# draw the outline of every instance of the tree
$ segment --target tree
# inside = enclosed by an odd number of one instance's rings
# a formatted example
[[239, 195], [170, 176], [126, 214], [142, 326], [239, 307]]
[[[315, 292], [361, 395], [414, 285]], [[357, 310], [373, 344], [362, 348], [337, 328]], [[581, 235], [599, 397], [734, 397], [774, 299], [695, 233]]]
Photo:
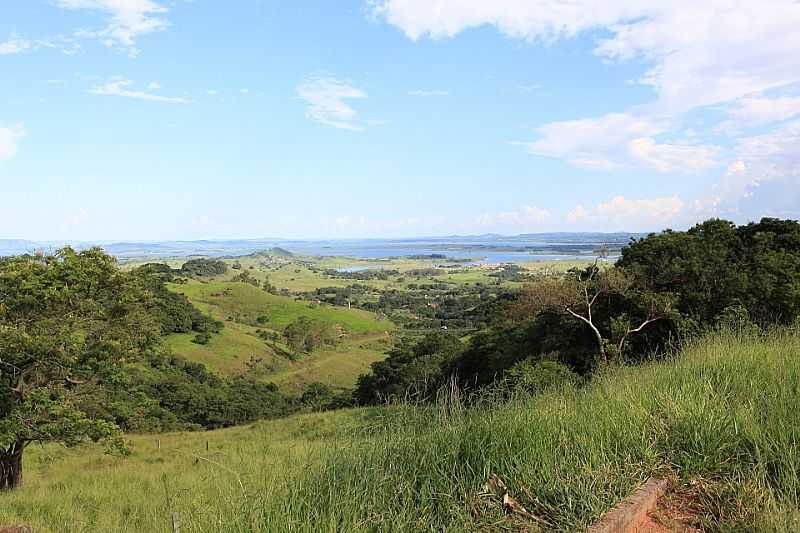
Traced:
[[336, 341], [336, 331], [332, 325], [322, 320], [301, 316], [285, 327], [283, 334], [289, 348], [296, 354], [303, 352], [308, 353], [323, 345], [333, 345]]
[[[595, 338], [599, 355], [606, 362], [609, 358], [609, 351], [615, 356], [620, 356], [630, 335], [640, 332], [651, 323], [666, 318], [671, 309], [671, 299], [669, 294], [654, 295], [638, 291], [634, 288], [632, 279], [620, 268], [612, 268], [602, 271], [596, 263], [583, 270], [572, 269], [565, 277], [548, 278], [532, 284], [524, 292], [517, 306], [516, 314], [521, 312], [535, 314], [542, 312], [551, 312], [562, 313], [582, 322], [591, 330]], [[613, 325], [611, 337], [620, 339], [613, 345], [611, 339], [604, 336], [598, 321], [597, 307], [602, 297], [608, 300], [614, 297], [627, 300], [626, 304], [635, 306], [643, 317], [634, 322], [626, 312], [614, 317], [602, 316]]]
[[454, 335], [442, 332], [435, 332], [428, 334], [416, 342], [404, 339], [390, 350], [386, 359], [372, 364], [370, 373], [359, 377], [354, 397], [360, 404], [373, 404], [410, 395], [424, 399], [445, 381], [448, 364], [458, 357], [464, 351], [464, 344]]
[[12, 489], [23, 483], [22, 459], [25, 448], [32, 442], [60, 442], [66, 445], [74, 445], [85, 439], [104, 440], [119, 449], [124, 446], [116, 423], [90, 417], [81, 407], [81, 400], [122, 379], [125, 365], [138, 359], [158, 343], [159, 326], [146, 312], [147, 293], [135, 277], [120, 271], [113, 259], [97, 248], [77, 253], [68, 247], [52, 255], [22, 256], [0, 261], [0, 489]]
[[217, 259], [199, 258], [191, 259], [184, 263], [179, 271], [182, 275], [191, 276], [213, 276], [225, 274], [228, 269], [227, 264], [223, 261]]

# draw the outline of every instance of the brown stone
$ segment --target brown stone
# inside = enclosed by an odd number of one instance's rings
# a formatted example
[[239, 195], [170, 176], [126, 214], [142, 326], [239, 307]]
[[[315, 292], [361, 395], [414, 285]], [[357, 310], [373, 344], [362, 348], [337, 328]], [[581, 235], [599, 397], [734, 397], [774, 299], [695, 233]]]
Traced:
[[0, 525], [0, 533], [33, 533], [33, 529], [29, 526], [25, 525], [10, 525], [4, 526]]
[[633, 533], [640, 529], [649, 519], [648, 514], [655, 506], [658, 500], [665, 492], [668, 486], [667, 480], [663, 479], [651, 478], [637, 489], [633, 494], [603, 515], [599, 521], [588, 529], [590, 533]]

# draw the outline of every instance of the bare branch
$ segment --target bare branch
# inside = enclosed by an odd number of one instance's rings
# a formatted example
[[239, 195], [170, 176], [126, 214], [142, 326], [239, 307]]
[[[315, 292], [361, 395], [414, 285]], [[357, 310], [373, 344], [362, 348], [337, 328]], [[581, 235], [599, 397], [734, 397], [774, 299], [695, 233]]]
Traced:
[[620, 356], [622, 354], [622, 350], [627, 339], [630, 335], [642, 331], [644, 327], [656, 321], [663, 319], [663, 317], [659, 316], [658, 317], [650, 318], [642, 322], [637, 328], [629, 329], [623, 336], [618, 345], [617, 352]]

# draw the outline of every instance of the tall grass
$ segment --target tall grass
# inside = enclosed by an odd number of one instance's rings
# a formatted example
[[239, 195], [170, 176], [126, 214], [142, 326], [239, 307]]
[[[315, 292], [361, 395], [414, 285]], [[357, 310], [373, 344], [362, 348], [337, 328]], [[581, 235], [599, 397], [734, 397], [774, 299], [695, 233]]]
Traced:
[[696, 488], [707, 528], [774, 528], [787, 519], [800, 529], [800, 338], [796, 332], [775, 332], [764, 338], [724, 332], [695, 344], [673, 361], [612, 370], [583, 389], [567, 388], [493, 407], [458, 409], [450, 402], [430, 407], [403, 406], [385, 410], [372, 436], [330, 453], [317, 471], [291, 484], [292, 504], [264, 502], [258, 512], [264, 530], [279, 530], [283, 524], [292, 523], [300, 530], [358, 530], [457, 531], [515, 526], [514, 519], [505, 516], [497, 503], [478, 494], [490, 474], [498, 474], [523, 505], [547, 522], [551, 529], [573, 531], [587, 526], [650, 475], [671, 475]]
[[[213, 433], [167, 436], [162, 450], [153, 449], [153, 437], [137, 440], [133, 457], [106, 460], [96, 453], [68, 451], [57, 462], [44, 459], [56, 449], [48, 447], [33, 454], [28, 487], [0, 497], [0, 523], [21, 520], [58, 531], [169, 531], [168, 506], [181, 513], [184, 531], [497, 531], [537, 527], [535, 522], [506, 514], [497, 499], [480, 493], [490, 473], [504, 480], [511, 495], [553, 530], [576, 531], [586, 527], [650, 475], [670, 475], [692, 490], [699, 502], [705, 527], [721, 530], [800, 530], [800, 331], [776, 331], [766, 336], [721, 333], [699, 341], [672, 360], [610, 370], [582, 388], [560, 388], [532, 398], [519, 397], [502, 404], [465, 409], [452, 393], [433, 406], [402, 405], [298, 417]], [[209, 453], [198, 445], [206, 438], [212, 439]]]

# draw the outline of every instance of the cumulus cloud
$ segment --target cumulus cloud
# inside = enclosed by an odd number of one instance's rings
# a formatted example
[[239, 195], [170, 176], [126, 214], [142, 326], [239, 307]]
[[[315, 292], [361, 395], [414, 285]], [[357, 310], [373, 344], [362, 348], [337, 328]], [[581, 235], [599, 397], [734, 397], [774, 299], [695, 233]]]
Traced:
[[532, 142], [518, 142], [514, 143], [524, 146], [533, 154], [564, 159], [576, 166], [583, 168], [609, 170], [626, 166], [625, 146], [633, 139], [652, 136], [665, 131], [665, 125], [653, 119], [639, 116], [629, 113], [610, 113], [598, 118], [552, 122], [537, 128], [539, 138]]
[[168, 9], [154, 0], [56, 0], [56, 5], [63, 8], [75, 10], [80, 9], [97, 11], [106, 14], [109, 18], [108, 26], [99, 30], [83, 30], [75, 34], [81, 37], [98, 38], [108, 47], [121, 47], [125, 49], [132, 55], [137, 55], [136, 39], [141, 35], [164, 30], [168, 25], [168, 21], [162, 16]]
[[661, 227], [677, 220], [684, 210], [684, 202], [677, 196], [663, 197], [648, 199], [630, 199], [623, 196], [616, 196], [605, 202], [600, 203], [591, 208], [587, 208], [579, 204], [567, 214], [567, 221], [573, 224], [580, 224], [585, 228], [643, 230], [650, 230]]
[[739, 138], [736, 144], [735, 151], [736, 158], [709, 192], [697, 202], [697, 210], [704, 214], [748, 213], [771, 214], [775, 216], [800, 216], [800, 124], [800, 118], [785, 124], [781, 127], [767, 133]]
[[17, 154], [18, 148], [18, 141], [26, 135], [26, 131], [21, 123], [10, 127], [0, 127], [0, 161], [11, 159]]
[[310, 119], [332, 127], [354, 131], [363, 131], [366, 126], [358, 120], [358, 112], [347, 103], [348, 100], [367, 98], [367, 94], [359, 88], [355, 87], [349, 82], [330, 77], [319, 77], [306, 80], [296, 88], [296, 97], [307, 102], [306, 117]]
[[484, 213], [477, 217], [475, 222], [479, 226], [489, 228], [514, 228], [519, 229], [533, 227], [551, 220], [551, 211], [534, 206], [524, 206], [522, 209], [513, 211], [488, 213]]
[[145, 91], [129, 89], [133, 85], [132, 81], [124, 79], [119, 79], [95, 87], [89, 90], [90, 94], [117, 96], [133, 98], [151, 101], [170, 103], [188, 103], [188, 99], [181, 97], [172, 97], [164, 96]]

